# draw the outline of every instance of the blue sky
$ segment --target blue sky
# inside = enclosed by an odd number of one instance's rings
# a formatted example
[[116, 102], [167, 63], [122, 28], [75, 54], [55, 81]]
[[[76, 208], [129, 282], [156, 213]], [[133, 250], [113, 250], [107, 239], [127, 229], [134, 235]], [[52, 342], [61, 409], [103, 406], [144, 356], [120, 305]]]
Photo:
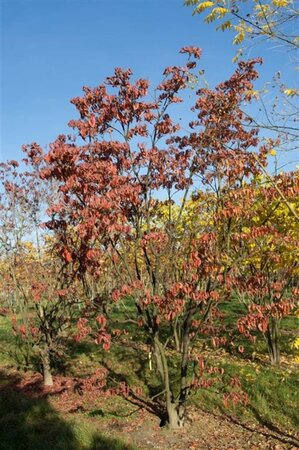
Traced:
[[[67, 122], [76, 116], [75, 108], [68, 102], [72, 97], [80, 95], [83, 85], [95, 86], [112, 73], [114, 66], [131, 67], [137, 77], [147, 77], [154, 84], [158, 82], [161, 73], [166, 66], [183, 62], [177, 52], [184, 45], [195, 45], [203, 48], [203, 56], [199, 66], [205, 69], [206, 76], [211, 86], [229, 76], [233, 70], [232, 58], [235, 50], [231, 44], [232, 36], [228, 33], [215, 32], [215, 27], [204, 24], [201, 18], [192, 16], [192, 10], [183, 6], [183, 0], [0, 0], [1, 14], [1, 121], [0, 160], [21, 158], [21, 145], [35, 141], [44, 146], [55, 139], [58, 134], [68, 131]], [[268, 47], [253, 50], [266, 59], [261, 74], [261, 82], [268, 81], [276, 70], [281, 70], [292, 81], [293, 74], [283, 50], [274, 54]]]

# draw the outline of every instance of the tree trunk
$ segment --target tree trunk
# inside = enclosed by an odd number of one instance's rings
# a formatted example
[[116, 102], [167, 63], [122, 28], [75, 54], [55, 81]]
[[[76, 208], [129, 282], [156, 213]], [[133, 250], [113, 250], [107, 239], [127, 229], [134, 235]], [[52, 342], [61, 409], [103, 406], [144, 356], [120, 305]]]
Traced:
[[157, 368], [160, 375], [161, 379], [166, 395], [166, 407], [167, 417], [166, 421], [167, 425], [170, 429], [174, 429], [182, 427], [184, 423], [185, 414], [179, 414], [179, 410], [178, 403], [173, 401], [173, 394], [170, 383], [168, 366], [164, 348], [162, 344], [157, 336], [155, 336], [154, 341], [154, 352], [157, 364]]
[[167, 417], [168, 415], [167, 425], [169, 429], [175, 429], [180, 428], [184, 426], [184, 414], [181, 418], [178, 409], [177, 404], [170, 402], [169, 404], [167, 401]]
[[266, 334], [267, 343], [268, 347], [268, 351], [270, 358], [271, 364], [274, 365], [280, 365], [280, 360], [279, 339], [278, 319], [272, 317], [269, 322]]
[[164, 371], [163, 367], [162, 360], [159, 347], [155, 338], [154, 343], [154, 353], [157, 370], [160, 376], [163, 387], [165, 387]]
[[174, 322], [172, 328], [173, 326], [173, 334], [175, 342], [176, 350], [178, 352], [182, 351], [181, 350], [181, 346], [180, 339], [178, 331], [177, 323], [178, 321], [178, 319], [177, 316]]
[[46, 349], [43, 351], [42, 358], [43, 374], [43, 378], [44, 386], [53, 386], [53, 379], [51, 371], [50, 358], [48, 349]]

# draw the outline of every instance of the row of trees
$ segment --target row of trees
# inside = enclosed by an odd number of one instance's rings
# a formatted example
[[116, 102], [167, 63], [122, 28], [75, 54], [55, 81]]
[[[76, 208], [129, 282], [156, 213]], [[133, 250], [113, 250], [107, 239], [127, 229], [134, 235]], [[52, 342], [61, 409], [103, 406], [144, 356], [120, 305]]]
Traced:
[[[258, 129], [250, 127], [251, 119], [240, 108], [254, 99], [253, 82], [258, 76], [255, 66], [260, 60], [241, 62], [231, 77], [213, 89], [201, 89], [197, 92], [188, 134], [170, 116], [183, 100], [180, 93], [186, 89], [201, 53], [197, 47], [185, 47], [180, 52], [188, 57], [185, 66], [166, 67], [161, 83], [149, 94], [149, 82], [144, 79], [132, 80], [132, 71], [118, 68], [104, 83], [94, 88], [83, 87], [83, 96], [72, 100], [80, 115], [80, 119], [69, 121], [76, 134], [65, 136], [60, 134], [46, 155], [36, 143], [25, 147], [27, 168], [22, 172], [16, 161], [1, 165], [2, 192], [0, 216], [1, 238], [1, 291], [3, 306], [13, 312], [13, 329], [35, 350], [43, 369], [45, 385], [52, 385], [51, 360], [61, 357], [66, 338], [72, 334], [78, 340], [90, 336], [107, 351], [120, 334], [127, 332], [126, 323], [147, 343], [154, 362], [151, 366], [161, 385], [161, 394], [155, 397], [170, 427], [183, 426], [186, 416], [186, 401], [195, 387], [208, 387], [212, 381], [204, 376], [205, 364], [200, 351], [198, 336], [215, 345], [229, 342], [233, 335], [222, 327], [222, 304], [237, 296], [248, 310], [236, 323], [239, 332], [254, 340], [258, 332], [266, 338], [271, 362], [279, 365], [279, 324], [281, 319], [292, 312], [298, 300], [296, 277], [298, 273], [298, 221], [297, 216], [299, 180], [297, 171], [269, 178], [263, 174], [274, 145], [272, 141], [261, 142]], [[113, 308], [127, 302], [135, 307], [126, 309], [122, 320], [113, 321]]]

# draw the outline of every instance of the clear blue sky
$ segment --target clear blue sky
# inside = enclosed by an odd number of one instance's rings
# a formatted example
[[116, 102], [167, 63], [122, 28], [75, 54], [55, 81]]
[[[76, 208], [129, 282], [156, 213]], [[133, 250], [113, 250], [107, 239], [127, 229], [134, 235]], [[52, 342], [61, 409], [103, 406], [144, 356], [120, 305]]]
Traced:
[[[212, 85], [226, 78], [233, 70], [232, 58], [235, 50], [231, 45], [232, 35], [215, 31], [215, 27], [204, 24], [201, 18], [192, 16], [192, 10], [183, 6], [183, 0], [0, 0], [1, 10], [1, 123], [0, 159], [19, 159], [21, 155], [21, 145], [35, 141], [44, 146], [62, 132], [67, 132], [67, 122], [76, 116], [75, 108], [68, 102], [72, 97], [80, 95], [83, 85], [95, 86], [112, 73], [114, 66], [131, 67], [137, 77], [146, 77], [156, 84], [164, 67], [182, 62], [177, 52], [184, 45], [195, 45], [204, 49], [200, 67], [205, 68], [208, 81]], [[289, 72], [288, 61], [283, 52], [274, 53], [263, 50], [261, 55], [265, 60], [261, 75], [263, 80], [269, 80], [276, 69]]]

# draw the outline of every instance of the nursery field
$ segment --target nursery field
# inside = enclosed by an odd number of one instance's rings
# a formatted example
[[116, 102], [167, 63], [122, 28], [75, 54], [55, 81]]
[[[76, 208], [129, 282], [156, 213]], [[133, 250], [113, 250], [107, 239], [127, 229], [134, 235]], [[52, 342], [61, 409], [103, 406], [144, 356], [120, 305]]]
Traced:
[[[194, 30], [178, 10], [178, 0], [167, 2], [87, 2], [48, 2], [4, 2], [7, 15], [7, 74], [8, 137], [0, 163], [0, 450], [299, 450], [299, 191], [298, 140], [295, 65], [287, 78], [281, 71], [293, 64], [288, 50], [298, 49], [299, 38], [294, 36], [291, 22], [299, 17], [291, 0], [274, 0], [254, 2], [185, 0], [184, 4], [193, 8], [195, 14], [232, 37], [237, 51], [228, 53], [222, 39], [216, 44], [205, 31]], [[16, 67], [14, 52], [18, 45], [26, 45], [19, 53], [22, 69]], [[207, 52], [196, 45], [197, 36], [206, 37]], [[279, 47], [281, 61], [267, 55], [271, 41], [270, 52]], [[255, 47], [257, 41], [265, 51], [265, 66]], [[176, 45], [183, 35], [193, 45]], [[18, 138], [18, 151], [13, 151], [12, 138]], [[69, 105], [62, 106], [66, 95], [72, 96]], [[64, 36], [57, 35], [55, 26], [63, 28]], [[41, 55], [32, 55], [39, 46]]]
[[[7, 318], [1, 316], [0, 347], [1, 382], [0, 393], [0, 416], [1, 450], [43, 450], [136, 449], [241, 449], [296, 449], [299, 444], [299, 390], [298, 365], [294, 360], [294, 353], [290, 347], [297, 325], [297, 318], [291, 317], [282, 324], [283, 352], [281, 368], [274, 368], [269, 365], [265, 344], [249, 345], [244, 341], [245, 350], [243, 354], [222, 349], [205, 348], [204, 355], [212, 365], [224, 367], [227, 378], [238, 376], [244, 391], [248, 394], [249, 402], [245, 405], [223, 405], [223, 393], [227, 391], [227, 384], [217, 383], [210, 389], [198, 389], [188, 402], [188, 422], [184, 428], [173, 433], [160, 426], [160, 421], [146, 405], [125, 394], [105, 396], [101, 389], [82, 390], [78, 381], [88, 378], [100, 367], [108, 368], [110, 384], [121, 382], [155, 392], [155, 385], [150, 384], [151, 377], [146, 346], [142, 339], [138, 342], [123, 338], [106, 353], [92, 342], [80, 343], [69, 342], [67, 350], [68, 356], [63, 367], [56, 367], [53, 387], [43, 388], [42, 377], [32, 364], [26, 365], [25, 355], [16, 346], [16, 338], [10, 333], [11, 324]], [[238, 304], [227, 306], [228, 322]]]

